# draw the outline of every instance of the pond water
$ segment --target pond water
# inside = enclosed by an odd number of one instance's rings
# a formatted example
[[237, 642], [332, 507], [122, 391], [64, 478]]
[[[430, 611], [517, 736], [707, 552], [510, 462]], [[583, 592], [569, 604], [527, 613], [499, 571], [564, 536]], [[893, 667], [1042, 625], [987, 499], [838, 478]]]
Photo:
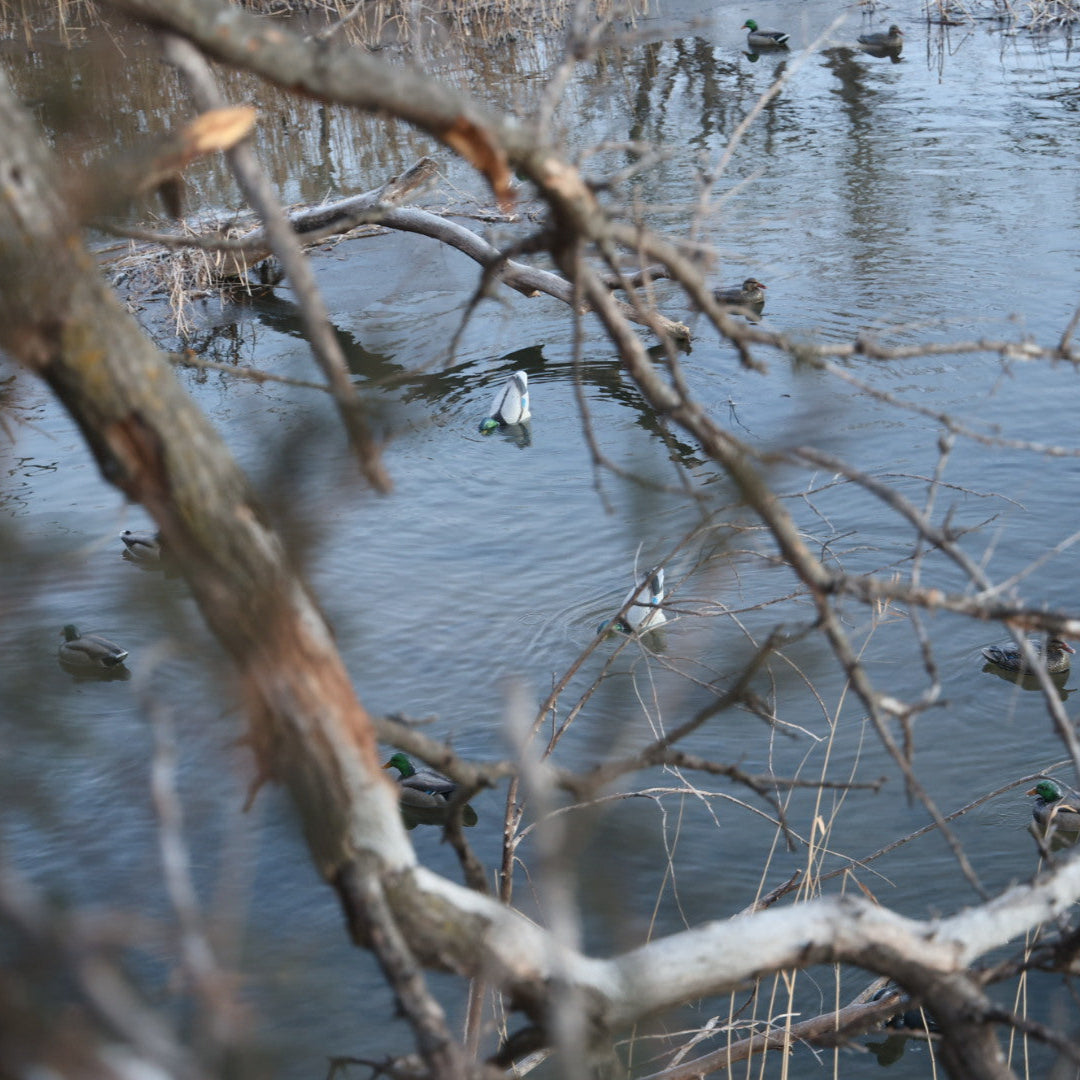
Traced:
[[[447, 356], [478, 275], [466, 258], [417, 236], [379, 234], [316, 252], [315, 268], [356, 380], [384, 407], [393, 495], [376, 498], [357, 483], [325, 399], [311, 391], [210, 373], [179, 376], [220, 428], [302, 556], [367, 707], [433, 719], [430, 730], [477, 759], [507, 755], [506, 702], [517, 686], [540, 703], [626, 594], [635, 564], [666, 563], [674, 618], [646, 647], [631, 641], [560, 744], [559, 761], [583, 766], [646, 741], [724, 689], [772, 628], [804, 629], [814, 611], [736, 506], [730, 486], [678, 432], [665, 432], [628, 381], [596, 323], [585, 321], [580, 364], [564, 306], [508, 293], [480, 306]], [[666, 4], [638, 23], [639, 37], [579, 67], [562, 116], [572, 153], [611, 143], [585, 166], [596, 175], [625, 166], [629, 140], [663, 146], [666, 156], [623, 188], [656, 227], [712, 245], [724, 285], [754, 274], [769, 286], [762, 325], [801, 340], [846, 342], [869, 332], [885, 345], [1060, 338], [1080, 297], [1080, 221], [1075, 161], [1080, 80], [1066, 36], [1011, 33], [992, 21], [948, 29], [927, 24], [913, 3], [858, 10], [803, 58], [836, 14], [823, 0], [773, 0], [756, 18], [791, 31], [793, 52], [747, 57], [740, 23], [755, 12], [691, 1]], [[19, 375], [8, 400], [14, 438], [1, 444], [5, 615], [0, 632], [9, 686], [3, 718], [4, 852], [23, 872], [68, 899], [140, 910], [168, 920], [149, 785], [153, 709], [167, 702], [179, 749], [177, 774], [197, 881], [226, 963], [242, 971], [254, 1041], [277, 1077], [310, 1076], [333, 1054], [375, 1059], [411, 1044], [367, 955], [348, 948], [336, 903], [311, 869], [282, 793], [268, 790], [241, 816], [250, 771], [234, 697], [182, 584], [124, 562], [116, 534], [148, 522], [100, 479], [77, 431], [39, 385]], [[989, 351], [847, 365], [851, 375], [910, 404], [902, 408], [762, 350], [767, 373], [751, 373], [702, 322], [681, 363], [693, 392], [716, 418], [762, 450], [810, 444], [843, 457], [922, 505], [939, 456], [938, 410], [1001, 443], [960, 438], [948, 460], [936, 512], [973, 531], [962, 542], [998, 582], [1031, 568], [1016, 589], [1029, 603], [1077, 610], [1074, 549], [1038, 561], [1074, 531], [1080, 385], [1071, 366], [1005, 362]], [[740, 909], [800, 867], [826, 872], [914, 831], [926, 822], [818, 639], [796, 636], [760, 679], [782, 728], [740, 710], [719, 714], [685, 748], [754, 771], [859, 783], [889, 777], [881, 791], [797, 790], [787, 805], [791, 828], [816, 848], [777, 846], [770, 805], [724, 781], [653, 774], [630, 778], [618, 790], [681, 789], [581, 816], [575, 849], [590, 947], [601, 952]], [[951, 615], [925, 617], [940, 672], [943, 702], [914, 721], [917, 775], [946, 813], [1065, 757], [1040, 696], [983, 672], [978, 648], [1001, 635]], [[163, 128], [187, 106], [150, 49], [129, 43], [120, 78], [113, 48], [7, 47], [4, 64], [66, 158], [77, 161]], [[486, 194], [461, 164], [414, 133], [308, 103], [285, 102], [236, 78], [236, 96], [255, 93], [265, 112], [258, 143], [290, 201], [369, 189], [431, 151], [444, 174], [428, 205], [486, 206]], [[778, 465], [771, 474], [810, 539], [853, 572], [909, 573], [911, 531], [871, 496], [828, 475]], [[309, 380], [313, 370], [288, 287], [268, 299], [193, 309], [197, 341], [210, 357]], [[882, 858], [858, 878], [884, 904], [915, 917], [975, 901], [944, 842], [933, 833]], [[1037, 867], [1022, 787], [995, 797], [955, 825], [984, 886], [996, 890]], [[848, 629], [880, 691], [913, 700], [928, 684], [907, 614], [848, 605]], [[501, 106], [528, 108], [557, 53], [512, 43], [447, 66], [448, 77]], [[75, 681], [55, 664], [58, 628], [70, 621], [105, 632], [130, 648], [130, 681]], [[515, 369], [528, 371], [534, 416], [527, 435], [477, 433], [496, 387]], [[744, 136], [701, 213], [697, 179], [717, 165], [732, 132], [775, 78], [797, 68]], [[483, 794], [470, 838], [489, 867], [499, 864], [503, 792]], [[896, 21], [906, 30], [901, 62], [869, 57], [852, 47], [857, 34]], [[834, 1003], [834, 974], [820, 970], [800, 979], [794, 1007], [807, 1016]], [[194, 204], [235, 205], [221, 162], [192, 174]], [[596, 650], [558, 700], [563, 718], [616, 650], [615, 640]], [[651, 487], [594, 468], [582, 427], [575, 374], [602, 452]], [[456, 877], [453, 855], [433, 828], [412, 833], [423, 860]], [[929, 553], [923, 581], [954, 591], [969, 585], [951, 562]], [[1035, 990], [1027, 1008], [1046, 1020], [1069, 1005], [1053, 983]], [[929, 1076], [930, 1054], [912, 1046], [887, 1076]], [[525, 235], [528, 224], [469, 222], [501, 243]], [[694, 319], [672, 284], [656, 289], [668, 316]], [[844, 1053], [843, 1076], [878, 1074], [875, 1057]], [[433, 982], [456, 1021], [463, 1007], [460, 983]], [[1008, 446], [1007, 439], [1055, 444], [1068, 452], [1050, 456]], [[680, 472], [707, 500], [702, 508], [679, 495]], [[868, 979], [848, 972], [838, 996], [847, 1001]], [[542, 907], [522, 876], [516, 900]], [[728, 1003], [705, 1002], [699, 1016], [727, 1015]], [[152, 986], [167, 961], [145, 960]], [[651, 1072], [648, 1045], [633, 1060]]]

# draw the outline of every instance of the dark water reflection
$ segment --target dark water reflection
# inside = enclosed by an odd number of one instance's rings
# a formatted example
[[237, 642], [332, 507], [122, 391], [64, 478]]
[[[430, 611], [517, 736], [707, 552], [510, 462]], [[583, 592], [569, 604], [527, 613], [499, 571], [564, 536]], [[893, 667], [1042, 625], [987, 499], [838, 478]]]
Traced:
[[[593, 324], [585, 323], [578, 356], [565, 310], [549, 299], [486, 302], [460, 327], [477, 273], [464, 259], [419, 236], [355, 239], [315, 258], [349, 370], [375, 407], [397, 492], [382, 501], [357, 488], [329, 406], [316, 392], [186, 371], [182, 378], [254, 476], [312, 578], [367, 706], [438, 717], [433, 729], [467, 755], [499, 757], [507, 678], [519, 678], [539, 700], [624, 598], [635, 560], [666, 563], [676, 617], [664, 629], [661, 663], [644, 643], [629, 642], [562, 746], [562, 763], [582, 765], [637, 745], [704, 705], [780, 622], [793, 634], [761, 686], [786, 729], [734, 710], [697, 733], [686, 749], [754, 769], [865, 780], [896, 772], [814, 638], [795, 636], [815, 615], [753, 532], [741, 527], [734, 492], [692, 445], [647, 409]], [[872, 334], [893, 345], [997, 335], [1057, 341], [1080, 297], [1080, 243], [1074, 156], [1077, 86], [1067, 40], [927, 28], [917, 8], [896, 12], [908, 35], [901, 64], [856, 49], [856, 18], [796, 72], [749, 129], [702, 210], [699, 187], [764, 89], [797, 62], [798, 51], [748, 62], [737, 16], [694, 3], [663, 15], [698, 20], [676, 33], [659, 21], [580, 68], [568, 92], [568, 136], [575, 151], [607, 139], [614, 148], [586, 162], [598, 178], [632, 161], [628, 140], [661, 143], [669, 154], [614, 196], [650, 205], [650, 222], [716, 247], [715, 284], [758, 276], [770, 286], [761, 324], [810, 341]], [[281, 793], [261, 795], [255, 819], [240, 816], [251, 768], [240, 749], [232, 694], [182, 584], [124, 563], [117, 533], [148, 524], [99, 481], [78, 434], [35, 385], [20, 380], [18, 407], [30, 420], [3, 449], [2, 526], [26, 546], [4, 561], [5, 740], [19, 750], [2, 765], [10, 799], [4, 842], [23, 869], [61, 893], [169, 910], [157, 892], [156, 823], [145, 798], [149, 749], [144, 686], [182, 704], [179, 778], [203, 892], [212, 896], [234, 862], [247, 868], [233, 914], [251, 942], [243, 965], [282, 1076], [306, 1076], [332, 1052], [374, 1057], [402, 1047], [368, 960], [345, 948], [338, 910], [314, 876]], [[939, 455], [937, 423], [767, 355], [767, 375], [744, 371], [733, 352], [702, 328], [679, 364], [710, 414], [779, 458], [771, 473], [807, 534], [852, 572], [907, 571], [911, 534], [854, 485], [795, 469], [779, 454], [804, 441], [849, 457], [921, 503]], [[599, 950], [741, 909], [754, 898], [764, 861], [768, 887], [809, 862], [806, 849], [772, 852], [771, 807], [720, 782], [666, 800], [666, 819], [646, 797], [580, 819], [581, 893], [604, 910], [585, 930]], [[917, 772], [946, 813], [1062, 756], [1039, 693], [981, 671], [985, 629], [941, 614], [927, 620], [942, 678], [942, 702], [915, 721]], [[183, 95], [148, 47], [101, 44], [71, 54], [53, 46], [4, 50], [3, 63], [73, 164], [118, 149], [188, 113]], [[229, 92], [264, 107], [257, 147], [289, 199], [312, 201], [373, 186], [434, 150], [456, 201], [488, 198], [461, 164], [403, 127], [271, 93], [228, 75]], [[945, 472], [954, 524], [989, 523], [963, 543], [999, 579], [1018, 573], [1060, 541], [1080, 488], [1077, 464], [960, 439]], [[1010, 437], [1075, 446], [1076, 374], [977, 354], [892, 362], [856, 358], [846, 370], [903, 399]], [[792, 793], [787, 818], [802, 838], [830, 823], [815, 869], [829, 870], [920, 828], [926, 817], [893, 780], [881, 792]], [[200, 313], [206, 349], [224, 362], [314, 379], [290, 291]], [[884, 858], [865, 882], [884, 903], [916, 916], [971, 901], [945, 845], [931, 835]], [[986, 887], [997, 888], [1036, 869], [1028, 800], [1013, 790], [955, 823]], [[914, 698], [928, 681], [904, 613], [851, 611], [851, 629], [882, 692]], [[55, 669], [55, 628], [83, 617], [132, 642], [130, 683], [77, 683]], [[529, 103], [554, 54], [514, 45], [444, 62], [490, 100]], [[528, 372], [533, 405], [528, 441], [476, 434], [494, 386], [517, 368]], [[1075, 554], [1067, 549], [1022, 579], [1030, 602], [1076, 610]], [[781, 0], [769, 17], [805, 45], [834, 17], [822, 0]], [[498, 863], [502, 793], [481, 794], [470, 838], [489, 866]], [[208, 162], [191, 176], [193, 198], [229, 208], [238, 200], [220, 162]], [[599, 473], [581, 435], [581, 398], [600, 449], [644, 484]], [[456, 874], [436, 828], [411, 833], [425, 862]], [[961, 573], [930, 552], [925, 571], [942, 589], [966, 589]], [[914, 1045], [889, 1069], [896, 1077], [929, 1075], [928, 1054]], [[828, 975], [803, 983], [802, 1011], [833, 1002]], [[614, 650], [605, 646], [563, 696], [567, 710]], [[670, 316], [691, 317], [669, 283], [658, 285]], [[679, 467], [706, 504], [681, 497]], [[493, 229], [510, 243], [536, 224]], [[461, 989], [438, 983], [455, 1015]], [[670, 775], [634, 781], [675, 786]]]

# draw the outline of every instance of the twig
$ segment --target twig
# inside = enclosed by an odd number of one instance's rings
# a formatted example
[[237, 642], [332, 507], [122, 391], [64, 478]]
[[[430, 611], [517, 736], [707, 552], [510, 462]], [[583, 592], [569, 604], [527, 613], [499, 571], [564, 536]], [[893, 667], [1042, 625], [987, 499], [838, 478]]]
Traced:
[[[245, 196], [259, 212], [276, 253], [293, 285], [311, 348], [330, 385], [339, 413], [364, 475], [377, 491], [387, 492], [391, 483], [348, 370], [348, 366], [329, 320], [329, 315], [316, 284], [313, 272], [289, 223], [273, 188], [249, 145], [242, 144], [228, 151], [229, 159]], [[185, 75], [197, 106], [203, 110], [220, 107], [222, 99], [209, 65], [196, 47], [182, 38], [168, 32], [164, 35], [166, 56]]]
[[419, 1052], [428, 1065], [430, 1076], [446, 1080], [465, 1080], [467, 1073], [463, 1049], [452, 1037], [443, 1010], [427, 990], [423, 974], [397, 924], [375, 873], [366, 870], [355, 860], [342, 869], [336, 883], [355, 937], [369, 944], [405, 1015], [416, 1033]]

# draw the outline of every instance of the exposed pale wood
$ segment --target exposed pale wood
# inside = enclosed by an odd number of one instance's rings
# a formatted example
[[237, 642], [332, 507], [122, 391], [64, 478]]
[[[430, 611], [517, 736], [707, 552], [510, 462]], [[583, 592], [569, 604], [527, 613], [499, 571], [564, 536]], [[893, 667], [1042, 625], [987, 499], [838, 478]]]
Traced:
[[[301, 244], [313, 244], [332, 236], [341, 235], [363, 224], [380, 222], [385, 209], [399, 205], [428, 184], [437, 173], [437, 165], [433, 159], [424, 156], [400, 176], [392, 178], [378, 188], [326, 204], [301, 210], [289, 215], [288, 221]], [[260, 228], [222, 251], [223, 261], [218, 272], [222, 278], [244, 277], [256, 263], [270, 256], [272, 252], [265, 230]]]

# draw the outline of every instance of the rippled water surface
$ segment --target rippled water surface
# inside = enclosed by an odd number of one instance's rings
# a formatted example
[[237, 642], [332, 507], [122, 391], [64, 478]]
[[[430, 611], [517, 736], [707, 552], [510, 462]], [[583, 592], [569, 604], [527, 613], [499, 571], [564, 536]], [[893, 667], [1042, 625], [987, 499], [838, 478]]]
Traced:
[[[665, 433], [628, 382], [596, 324], [585, 322], [580, 387], [600, 450], [623, 468], [669, 488], [653, 491], [594, 467], [575, 390], [572, 329], [561, 304], [507, 293], [481, 304], [448, 358], [477, 274], [469, 260], [422, 237], [381, 235], [317, 252], [316, 269], [357, 381], [386, 406], [393, 495], [378, 499], [355, 483], [329, 407], [318, 393], [212, 374], [179, 376], [216, 422], [299, 548], [366, 705], [433, 719], [431, 730], [469, 757], [501, 756], [506, 695], [515, 681], [540, 702], [625, 595], [635, 562], [666, 561], [677, 617], [656, 641], [656, 659], [631, 644], [559, 748], [563, 763], [584, 765], [684, 719], [705, 700], [704, 685], [726, 686], [772, 627], [810, 622], [811, 604], [791, 594], [794, 582], [733, 508], [687, 545], [680, 542], [703, 518], [676, 490], [678, 464], [716, 512], [734, 501], [727, 483], [679, 433]], [[628, 141], [656, 143], [666, 156], [622, 188], [656, 226], [715, 247], [725, 285], [755, 274], [769, 285], [763, 326], [803, 340], [849, 342], [864, 334], [884, 345], [1061, 338], [1080, 295], [1075, 60], [1062, 37], [1009, 33], [993, 22], [946, 30], [926, 24], [911, 4], [850, 16], [820, 41], [836, 10], [820, 1], [771, 0], [757, 21], [785, 27], [807, 52], [746, 57], [740, 23], [754, 11], [689, 3], [665, 7], [641, 23], [642, 38], [579, 66], [562, 118], [572, 150], [611, 143], [585, 166], [598, 176], [629, 164]], [[20, 422], [2, 448], [4, 536], [24, 546], [5, 560], [5, 845], [19, 867], [72, 898], [166, 913], [148, 779], [153, 702], [168, 701], [195, 869], [208, 909], [244, 943], [224, 955], [247, 973], [257, 1033], [283, 1076], [311, 1076], [331, 1053], [377, 1058], [408, 1043], [367, 955], [347, 948], [338, 909], [311, 869], [281, 793], [268, 790], [240, 817], [251, 772], [235, 700], [182, 584], [124, 563], [115, 534], [147, 522], [100, 479], [76, 429], [39, 386], [20, 375], [12, 397]], [[702, 322], [683, 364], [690, 387], [717, 419], [763, 449], [814, 443], [923, 502], [946, 412], [980, 434], [1076, 448], [1077, 379], [1072, 367], [1002, 361], [991, 348], [908, 360], [851, 359], [849, 384], [760, 351], [767, 373], [747, 372]], [[754, 899], [775, 831], [745, 788], [698, 779], [720, 797], [618, 805], [581, 839], [582, 893], [608, 913], [586, 927], [596, 949], [642, 938], [659, 894], [657, 930], [732, 914]], [[906, 800], [887, 755], [814, 638], [794, 641], [761, 681], [788, 729], [774, 730], [748, 712], [726, 711], [693, 737], [686, 749], [754, 771], [889, 783], [879, 792], [796, 792], [790, 824], [803, 839], [839, 806], [828, 848], [861, 857], [926, 823], [925, 811]], [[993, 631], [940, 613], [927, 616], [946, 703], [915, 720], [917, 773], [942, 808], [949, 811], [1064, 757], [1040, 698], [981, 671], [978, 649]], [[948, 459], [937, 511], [952, 507], [967, 550], [999, 581], [1025, 568], [1073, 532], [1080, 474], [1073, 455], [1046, 456], [962, 437]], [[307, 104], [282, 107], [267, 93], [260, 138], [288, 198], [309, 201], [375, 186], [428, 151], [438, 156], [445, 176], [430, 204], [487, 198], [462, 166], [421, 138]], [[910, 532], [877, 501], [832, 477], [777, 465], [773, 477], [809, 537], [853, 571], [909, 572]], [[5, 53], [7, 67], [67, 155], [85, 154], [95, 138], [135, 139], [110, 107], [79, 124], [43, 92], [59, 69], [79, 108], [104, 100], [110, 66], [98, 53]], [[209, 355], [300, 378], [315, 378], [288, 288], [272, 298], [194, 314], [221, 327]], [[877, 862], [862, 880], [884, 904], [917, 917], [973, 901], [945, 844], [932, 835]], [[1025, 798], [1015, 789], [960, 820], [957, 830], [988, 889], [1031, 874], [1035, 863]], [[847, 626], [879, 688], [899, 698], [917, 695], [927, 682], [905, 613], [851, 607]], [[110, 634], [132, 650], [130, 681], [77, 683], [54, 664], [55, 634], [69, 620]], [[497, 104], [526, 107], [542, 83], [535, 50], [509, 45], [486, 67], [454, 75]], [[534, 417], [527, 438], [477, 433], [496, 385], [517, 368], [529, 372]], [[1076, 555], [1068, 548], [1034, 569], [1018, 586], [1027, 601], [1077, 611]], [[852, 47], [857, 33], [895, 21], [907, 30], [902, 62], [869, 58]], [[738, 143], [705, 204], [698, 189], [763, 91], [787, 71], [791, 76]], [[479, 796], [474, 841], [482, 860], [498, 865], [502, 792]], [[164, 127], [170, 91], [151, 52], [134, 51], [128, 68], [162, 84], [144, 127]], [[452, 855], [433, 829], [413, 833], [421, 858], [454, 875]], [[768, 888], [807, 863], [806, 850], [777, 848], [764, 877]], [[198, 196], [228, 206], [235, 201], [216, 165], [192, 178]], [[595, 652], [559, 701], [563, 717], [615, 647]], [[957, 568], [930, 553], [924, 580], [953, 591], [968, 586]], [[830, 975], [803, 982], [805, 1013], [834, 1002]], [[929, 1076], [927, 1053], [914, 1049], [890, 1069], [893, 1076]], [[656, 288], [667, 315], [693, 320], [670, 283]], [[522, 236], [526, 227], [466, 222], [501, 241]], [[873, 1057], [844, 1057], [845, 1076], [878, 1073]], [[462, 1008], [458, 983], [435, 982], [456, 1019]], [[903, 408], [870, 397], [858, 381], [901, 399]], [[650, 774], [634, 786], [675, 785], [675, 778]]]

